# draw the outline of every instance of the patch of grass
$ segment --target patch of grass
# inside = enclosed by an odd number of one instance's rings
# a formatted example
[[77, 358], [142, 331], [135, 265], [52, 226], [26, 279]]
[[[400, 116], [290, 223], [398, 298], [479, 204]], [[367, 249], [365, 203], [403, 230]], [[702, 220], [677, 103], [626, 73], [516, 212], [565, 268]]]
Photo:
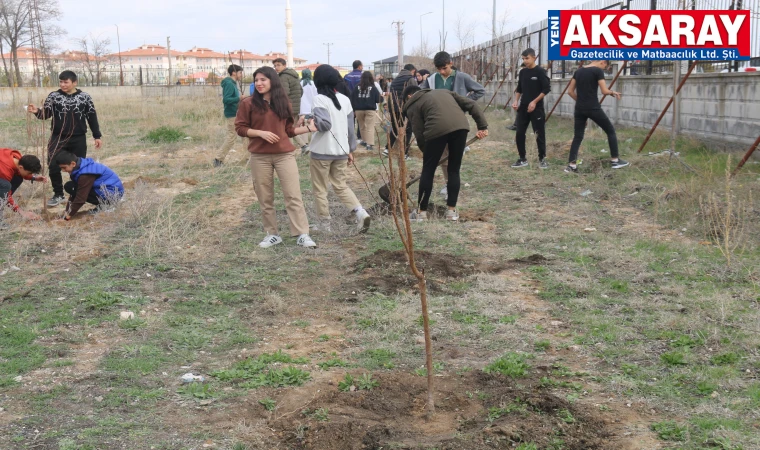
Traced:
[[396, 353], [390, 350], [379, 348], [377, 349], [368, 349], [359, 354], [360, 365], [365, 368], [370, 370], [381, 369], [391, 369], [395, 367], [393, 360], [396, 356]]
[[181, 140], [186, 136], [184, 132], [177, 128], [166, 126], [162, 126], [151, 130], [144, 136], [143, 140], [156, 144], [169, 143], [177, 142]]
[[127, 330], [134, 331], [141, 328], [145, 328], [147, 324], [146, 320], [139, 318], [131, 318], [133, 319], [121, 320], [118, 322], [119, 328]]
[[558, 411], [558, 417], [564, 422], [568, 424], [571, 424], [576, 422], [575, 418], [570, 411], [566, 409], [561, 409], [563, 410]]
[[350, 391], [352, 387], [356, 388], [355, 383], [354, 377], [350, 374], [346, 373], [343, 380], [338, 383], [338, 389], [342, 392], [346, 392]]
[[486, 373], [490, 374], [497, 373], [512, 378], [518, 378], [525, 377], [530, 367], [527, 362], [526, 355], [510, 352], [486, 366], [483, 370]]
[[[439, 361], [434, 361], [433, 363], [433, 367], [434, 373], [439, 373], [443, 371], [444, 369], [444, 363]], [[426, 377], [428, 373], [427, 372], [427, 367], [423, 366], [414, 370], [414, 372], [417, 376]]]
[[186, 384], [179, 387], [177, 391], [180, 394], [198, 400], [210, 399], [216, 396], [216, 392], [209, 384], [203, 383], [194, 382], [192, 383]]
[[534, 349], [537, 351], [546, 352], [551, 346], [551, 342], [547, 339], [540, 339], [534, 342]]
[[493, 422], [503, 416], [515, 411], [526, 412], [526, 405], [519, 400], [506, 406], [502, 407], [493, 407], [489, 408], [487, 420], [490, 422]]
[[519, 316], [515, 315], [506, 315], [508, 316], [503, 316], [499, 318], [499, 323], [506, 324], [515, 324]]
[[721, 366], [733, 364], [737, 363], [741, 358], [737, 353], [731, 352], [726, 352], [728, 353], [723, 353], [715, 356], [710, 359], [711, 364]]
[[674, 421], [665, 421], [661, 422], [658, 422], [651, 425], [651, 429], [656, 432], [659, 438], [666, 441], [674, 441], [681, 442], [686, 440], [687, 434], [687, 427], [679, 424]]
[[266, 398], [258, 401], [258, 403], [262, 405], [267, 411], [272, 411], [275, 409], [276, 405], [276, 401], [270, 398]]
[[359, 390], [371, 390], [379, 386], [379, 381], [373, 379], [371, 373], [364, 373], [357, 381], [356, 385]]
[[687, 365], [686, 356], [683, 352], [677, 351], [672, 351], [664, 353], [660, 356], [661, 361], [666, 364], [672, 366]]
[[522, 443], [518, 445], [515, 449], [516, 450], [538, 450], [538, 448], [536, 444], [532, 442], [528, 443]]
[[211, 375], [222, 381], [237, 382], [244, 388], [257, 388], [267, 386], [271, 387], [296, 386], [302, 385], [311, 378], [309, 373], [299, 368], [291, 366], [272, 368], [271, 365], [275, 363], [292, 364], [308, 364], [308, 358], [294, 358], [279, 350], [271, 354], [265, 353], [255, 358], [251, 358], [238, 362], [229, 369], [215, 371]]
[[348, 367], [351, 365], [346, 362], [338, 358], [334, 358], [317, 364], [323, 370], [327, 370], [334, 367]]

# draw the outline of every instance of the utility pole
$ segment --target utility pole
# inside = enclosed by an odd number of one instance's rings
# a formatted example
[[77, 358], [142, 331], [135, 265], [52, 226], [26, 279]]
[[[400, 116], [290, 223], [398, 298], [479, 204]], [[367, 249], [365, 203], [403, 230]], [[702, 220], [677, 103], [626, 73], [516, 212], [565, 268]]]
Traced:
[[286, 0], [286, 37], [287, 59], [287, 63], [288, 67], [293, 68], [294, 66], [293, 43], [294, 44], [292, 36], [292, 20], [291, 11], [290, 0]]
[[393, 23], [397, 28], [398, 52], [398, 59], [397, 57], [398, 65], [398, 71], [400, 72], [404, 65], [403, 34], [404, 36], [403, 27], [404, 21], [394, 21]]
[[335, 44], [333, 43], [323, 43], [323, 45], [327, 46], [327, 56], [328, 56], [327, 60], [327, 64], [330, 65], [330, 56], [331, 52], [330, 51], [330, 47]]
[[170, 37], [167, 36], [167, 44], [168, 62], [169, 60], [168, 69], [169, 69], [168, 76], [168, 86], [171, 86], [171, 60], [170, 41]]
[[442, 23], [441, 40], [440, 51], [445, 51], [446, 38], [445, 25], [445, 0], [442, 0]]
[[120, 73], [120, 86], [124, 86], [123, 68], [121, 55], [120, 44], [120, 38], [118, 25], [115, 25], [117, 30], [117, 37], [118, 53], [119, 57]]
[[496, 16], [497, 12], [496, 7], [496, 0], [493, 0], [493, 5], [492, 26], [492, 40], [496, 40], [497, 36], [496, 25]]

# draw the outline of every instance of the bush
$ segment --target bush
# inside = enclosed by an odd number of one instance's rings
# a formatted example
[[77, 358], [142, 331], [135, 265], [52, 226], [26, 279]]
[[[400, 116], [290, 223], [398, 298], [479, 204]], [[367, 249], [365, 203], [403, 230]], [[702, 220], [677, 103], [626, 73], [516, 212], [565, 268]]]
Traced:
[[187, 136], [181, 130], [173, 127], [163, 126], [152, 130], [142, 139], [154, 143], [168, 143], [177, 142]]

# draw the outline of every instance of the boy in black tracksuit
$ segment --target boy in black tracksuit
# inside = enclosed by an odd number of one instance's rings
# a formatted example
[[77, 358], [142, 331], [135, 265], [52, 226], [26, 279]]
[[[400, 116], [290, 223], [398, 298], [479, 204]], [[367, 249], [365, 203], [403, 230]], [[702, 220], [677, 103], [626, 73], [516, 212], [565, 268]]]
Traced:
[[86, 134], [88, 123], [95, 140], [95, 149], [101, 148], [102, 142], [97, 116], [92, 98], [86, 93], [76, 88], [78, 78], [74, 72], [66, 70], [59, 75], [59, 90], [48, 95], [42, 107], [38, 108], [32, 104], [28, 105], [27, 110], [41, 120], [52, 118], [51, 128], [52, 132], [48, 146], [49, 177], [54, 193], [47, 205], [51, 207], [57, 206], [64, 201], [64, 192], [61, 171], [57, 164], [52, 163], [59, 152], [66, 151], [84, 159], [87, 154]]
[[578, 173], [577, 164], [578, 152], [585, 133], [585, 129], [588, 119], [592, 120], [607, 134], [611, 157], [611, 168], [618, 169], [628, 166], [628, 162], [620, 159], [616, 132], [612, 123], [602, 109], [597, 96], [597, 91], [601, 90], [604, 95], [610, 95], [619, 100], [621, 96], [620, 92], [613, 91], [607, 88], [604, 76], [604, 70], [610, 65], [608, 60], [598, 60], [579, 68], [574, 74], [568, 86], [568, 95], [576, 101], [574, 116], [574, 136], [571, 147], [568, 165], [564, 171], [568, 173]]
[[528, 167], [525, 145], [526, 133], [529, 122], [536, 136], [539, 158], [539, 167], [544, 169], [549, 167], [545, 160], [546, 153], [544, 97], [550, 92], [550, 81], [544, 69], [536, 64], [536, 53], [531, 47], [521, 53], [525, 66], [518, 75], [518, 83], [515, 92], [515, 99], [512, 107], [517, 111], [516, 130], [516, 144], [518, 148], [519, 158], [511, 167], [513, 168]]

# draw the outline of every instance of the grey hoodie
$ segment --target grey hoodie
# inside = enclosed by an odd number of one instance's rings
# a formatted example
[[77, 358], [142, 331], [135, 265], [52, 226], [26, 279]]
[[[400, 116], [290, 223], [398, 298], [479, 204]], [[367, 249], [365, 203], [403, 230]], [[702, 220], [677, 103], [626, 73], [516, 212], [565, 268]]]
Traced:
[[[474, 80], [467, 74], [463, 72], [457, 71], [454, 82], [453, 92], [476, 101], [485, 95], [485, 90], [483, 86]], [[420, 87], [424, 89], [435, 89], [435, 77], [442, 77], [438, 72], [431, 74]]]

